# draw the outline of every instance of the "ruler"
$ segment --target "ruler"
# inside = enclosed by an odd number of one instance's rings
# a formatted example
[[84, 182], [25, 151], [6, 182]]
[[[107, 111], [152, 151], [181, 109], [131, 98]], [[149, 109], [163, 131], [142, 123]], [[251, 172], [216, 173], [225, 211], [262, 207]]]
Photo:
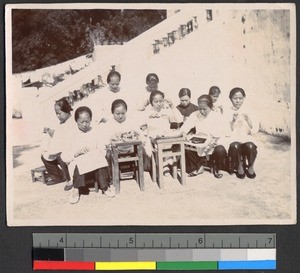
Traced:
[[225, 270], [232, 269], [261, 270], [276, 269], [276, 234], [251, 234], [243, 233], [237, 234], [223, 233], [173, 233], [169, 234], [155, 233], [53, 233], [34, 233], [33, 238], [33, 270], [47, 270], [51, 269], [62, 270], [164, 270]]

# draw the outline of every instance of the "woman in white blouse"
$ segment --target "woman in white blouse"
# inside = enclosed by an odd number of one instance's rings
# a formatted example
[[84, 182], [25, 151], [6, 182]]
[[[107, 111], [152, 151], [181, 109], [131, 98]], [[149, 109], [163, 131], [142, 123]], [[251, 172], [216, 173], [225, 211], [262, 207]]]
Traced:
[[76, 109], [74, 117], [77, 124], [77, 129], [72, 132], [72, 137], [66, 146], [64, 151], [61, 156], [65, 162], [69, 162], [69, 168], [70, 174], [73, 174], [73, 186], [74, 186], [72, 194], [70, 198], [70, 203], [74, 204], [78, 202], [80, 197], [79, 189], [85, 187], [88, 182], [88, 178], [95, 180], [99, 183], [99, 187], [106, 196], [112, 197], [116, 194], [109, 189], [109, 177], [107, 163], [105, 157], [105, 147], [99, 143], [99, 138], [101, 138], [101, 133], [95, 128], [91, 126], [92, 116], [92, 111], [87, 106], [83, 106]]
[[257, 154], [257, 147], [254, 143], [254, 139], [252, 135], [257, 132], [258, 132], [259, 126], [258, 122], [254, 119], [252, 114], [249, 108], [244, 105], [244, 101], [246, 97], [245, 91], [241, 88], [237, 87], [230, 91], [229, 97], [233, 105], [226, 111], [225, 116], [227, 117], [227, 121], [231, 131], [231, 143], [228, 151], [229, 161], [229, 173], [235, 173], [238, 178], [242, 179], [246, 176], [251, 179], [253, 179], [257, 176], [254, 170], [254, 164]]
[[201, 157], [208, 155], [210, 155], [210, 166], [213, 167], [213, 173], [216, 178], [221, 178], [223, 175], [219, 171], [225, 167], [227, 152], [222, 144], [225, 143], [226, 129], [224, 126], [223, 116], [218, 113], [213, 111], [213, 102], [211, 96], [207, 95], [203, 95], [198, 98], [199, 111], [193, 112], [187, 119], [180, 129], [185, 136], [192, 128], [195, 128], [196, 134], [202, 134], [208, 136], [208, 141], [207, 146], [197, 152], [186, 150], [186, 169], [190, 176], [194, 176], [203, 173], [203, 165], [201, 161]]

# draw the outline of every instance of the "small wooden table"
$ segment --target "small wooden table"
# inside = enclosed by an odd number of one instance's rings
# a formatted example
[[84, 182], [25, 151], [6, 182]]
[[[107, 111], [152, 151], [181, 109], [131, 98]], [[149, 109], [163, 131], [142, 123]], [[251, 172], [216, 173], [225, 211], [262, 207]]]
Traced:
[[[120, 193], [120, 174], [119, 163], [126, 162], [134, 162], [135, 169], [134, 172], [135, 176], [134, 174], [136, 180], [139, 185], [141, 191], [144, 191], [144, 178], [143, 157], [143, 153], [142, 148], [143, 146], [141, 141], [136, 140], [134, 141], [127, 141], [123, 142], [111, 141], [112, 157], [112, 169], [113, 183], [115, 187], [116, 191], [116, 195]], [[126, 146], [131, 146], [129, 145], [133, 146], [133, 153], [129, 155], [124, 155], [120, 154], [119, 150], [117, 149]]]
[[[150, 138], [153, 146], [152, 165], [152, 176], [153, 181], [158, 183], [159, 188], [163, 189], [164, 188], [163, 162], [165, 158], [169, 157], [173, 157], [173, 162], [172, 175], [174, 179], [178, 179], [182, 185], [186, 185], [186, 176], [185, 155], [185, 151], [184, 144], [185, 138], [181, 136], [174, 136], [170, 137]], [[177, 156], [181, 157], [180, 158], [179, 162], [180, 172], [180, 177], [178, 177], [177, 168]], [[178, 150], [174, 151], [169, 146], [177, 145], [179, 147]]]

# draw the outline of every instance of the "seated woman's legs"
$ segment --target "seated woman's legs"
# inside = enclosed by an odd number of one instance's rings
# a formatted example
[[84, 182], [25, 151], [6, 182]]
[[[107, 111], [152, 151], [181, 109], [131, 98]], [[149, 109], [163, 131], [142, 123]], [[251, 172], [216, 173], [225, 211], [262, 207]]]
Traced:
[[242, 151], [242, 144], [239, 142], [235, 142], [231, 143], [228, 151], [229, 163], [230, 167], [229, 168], [229, 172], [233, 172], [236, 171], [236, 176], [239, 178], [243, 178], [245, 177], [245, 173], [243, 164]]
[[79, 200], [79, 191], [80, 187], [84, 187], [86, 185], [85, 182], [85, 176], [84, 174], [80, 175], [79, 172], [78, 168], [79, 167], [75, 166], [73, 177], [73, 189], [72, 194], [70, 198], [70, 203], [73, 204], [77, 203]]
[[[63, 182], [67, 179], [66, 178], [62, 169], [59, 168], [59, 163], [57, 159], [58, 157], [55, 160], [51, 161], [46, 160], [42, 155], [41, 158], [41, 159], [47, 171], [52, 180], [48, 182], [47, 181], [47, 185], [52, 185]], [[60, 159], [60, 156], [59, 157]]]
[[109, 167], [103, 167], [101, 168], [100, 168], [94, 172], [95, 174], [95, 178], [98, 183], [99, 187], [103, 194], [107, 195], [105, 196], [113, 197], [115, 196], [115, 192], [110, 190], [110, 186], [109, 185], [110, 181], [109, 172]]
[[226, 150], [223, 145], [219, 145], [215, 147], [213, 152], [210, 158], [210, 164], [213, 168], [213, 173], [216, 178], [221, 178], [223, 175], [218, 172], [222, 169], [223, 169], [227, 153]]
[[248, 165], [246, 171], [247, 176], [250, 178], [255, 178], [256, 176], [255, 172], [254, 171], [254, 164], [257, 154], [257, 146], [252, 142], [247, 142], [242, 145], [242, 155], [247, 159]]
[[197, 152], [192, 151], [188, 150], [185, 150], [186, 168], [186, 172], [189, 174], [199, 170], [199, 169], [201, 166], [201, 159], [198, 155]]

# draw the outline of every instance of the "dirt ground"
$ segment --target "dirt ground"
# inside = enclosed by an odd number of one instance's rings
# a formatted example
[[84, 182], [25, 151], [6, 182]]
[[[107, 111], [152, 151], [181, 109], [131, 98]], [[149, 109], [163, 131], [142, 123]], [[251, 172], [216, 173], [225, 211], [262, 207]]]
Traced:
[[30, 174], [30, 170], [41, 165], [39, 145], [14, 146], [14, 164], [13, 174], [15, 179], [6, 183], [13, 183], [12, 190], [8, 192], [8, 201], [12, 211], [9, 215], [9, 224], [23, 225], [176, 225], [243, 224], [265, 224], [294, 222], [290, 219], [295, 217], [295, 182], [291, 177], [291, 148], [289, 143], [273, 136], [260, 133], [257, 135], [258, 155], [255, 169], [258, 176], [253, 180], [246, 178], [241, 180], [224, 172], [223, 178], [217, 180], [209, 171], [196, 177], [188, 178], [186, 186], [182, 186], [179, 182], [171, 177], [165, 178], [165, 189], [161, 190], [151, 179], [148, 173], [145, 173], [145, 191], [142, 193], [134, 180], [127, 180], [121, 181], [121, 193], [114, 198], [109, 198], [104, 195], [92, 191], [87, 195], [82, 195], [78, 204], [73, 205], [68, 202], [70, 193], [63, 190], [65, 183], [49, 186], [39, 182], [32, 183]]

